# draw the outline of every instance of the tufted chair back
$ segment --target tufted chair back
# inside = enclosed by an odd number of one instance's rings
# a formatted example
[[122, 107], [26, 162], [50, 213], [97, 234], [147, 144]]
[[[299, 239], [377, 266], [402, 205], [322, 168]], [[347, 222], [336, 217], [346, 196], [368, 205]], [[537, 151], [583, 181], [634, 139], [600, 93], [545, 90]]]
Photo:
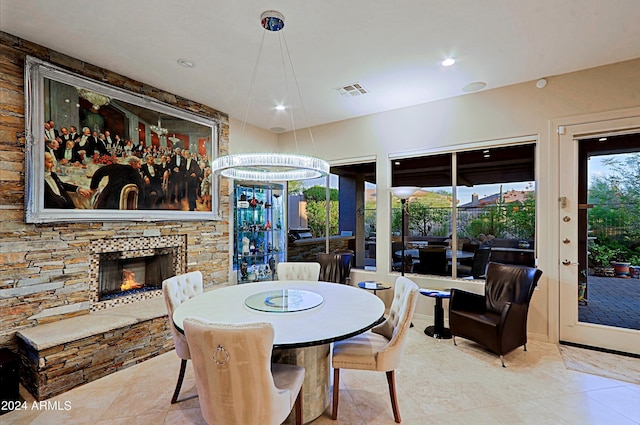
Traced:
[[382, 323], [371, 330], [334, 343], [332, 358], [332, 363], [334, 370], [333, 400], [332, 419], [337, 420], [339, 396], [339, 376], [341, 368], [362, 370], [381, 371], [386, 372], [394, 418], [397, 423], [401, 422], [395, 387], [395, 370], [399, 365], [408, 332], [417, 301], [419, 289], [415, 283], [404, 277], [398, 277], [394, 287], [394, 298], [387, 319]]
[[[295, 404], [301, 410], [301, 400], [299, 396], [304, 378], [304, 369], [298, 366], [271, 363], [274, 329], [270, 323], [225, 324], [214, 323], [194, 318], [186, 318], [183, 323], [186, 336], [191, 348], [192, 359], [202, 415], [209, 425], [279, 425], [286, 419]], [[302, 411], [296, 411], [297, 423], [302, 424]]]
[[203, 279], [201, 271], [195, 271], [184, 274], [174, 276], [163, 281], [162, 288], [169, 315], [168, 316], [177, 356], [182, 359], [189, 359], [190, 355], [189, 348], [185, 336], [175, 328], [172, 317], [173, 313], [178, 306], [188, 300], [198, 295], [203, 293]]
[[406, 339], [407, 334], [417, 302], [419, 291], [418, 286], [412, 281], [407, 278], [401, 276], [398, 277], [394, 286], [394, 297], [387, 317], [385, 321], [372, 329], [372, 332], [382, 335], [390, 341], [385, 348], [378, 353], [377, 364], [377, 370], [385, 371], [397, 368], [400, 361]]
[[294, 280], [317, 281], [319, 280], [320, 268], [320, 264], [316, 262], [282, 262], [277, 265], [278, 280]]

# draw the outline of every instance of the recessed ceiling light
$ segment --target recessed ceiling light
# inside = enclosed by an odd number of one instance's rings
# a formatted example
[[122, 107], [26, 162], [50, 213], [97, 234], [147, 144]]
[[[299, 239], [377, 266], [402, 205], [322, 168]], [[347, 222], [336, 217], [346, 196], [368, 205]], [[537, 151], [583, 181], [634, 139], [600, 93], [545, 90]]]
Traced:
[[463, 91], [468, 93], [478, 91], [486, 87], [487, 84], [484, 82], [472, 82], [474, 83], [470, 83], [463, 87]]
[[394, 165], [398, 166], [396, 165], [400, 165], [400, 161], [396, 161], [395, 160]]
[[442, 66], [446, 67], [454, 65], [456, 61], [452, 58], [448, 58], [444, 60], [441, 63]]
[[490, 158], [491, 155], [489, 154], [484, 154], [483, 157], [486, 158]]
[[600, 142], [607, 141], [607, 138], [605, 137], [603, 137], [599, 139]]
[[281, 105], [278, 105], [274, 108], [279, 111], [284, 111], [286, 109], [285, 106]]
[[177, 61], [178, 64], [186, 68], [195, 68], [196, 65], [194, 61], [187, 59], [183, 58], [179, 58]]
[[279, 127], [275, 126], [277, 127], [272, 127], [269, 129], [273, 132], [277, 133], [281, 133], [286, 131], [286, 128], [282, 127]]

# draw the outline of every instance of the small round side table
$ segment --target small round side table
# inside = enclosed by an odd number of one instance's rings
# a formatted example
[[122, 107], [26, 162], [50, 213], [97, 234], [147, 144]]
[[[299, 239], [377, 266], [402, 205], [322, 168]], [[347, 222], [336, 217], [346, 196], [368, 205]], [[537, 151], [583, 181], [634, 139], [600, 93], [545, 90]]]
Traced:
[[373, 281], [364, 281], [358, 283], [358, 287], [362, 288], [363, 289], [372, 290], [374, 295], [377, 295], [377, 291], [380, 290], [386, 290], [391, 288], [391, 285], [383, 283], [381, 283]]
[[425, 334], [434, 338], [441, 339], [449, 339], [452, 337], [449, 329], [444, 326], [444, 311], [442, 303], [442, 300], [446, 298], [450, 298], [450, 290], [442, 290], [420, 289], [421, 294], [435, 299], [434, 314], [434, 325], [426, 327], [424, 331]]

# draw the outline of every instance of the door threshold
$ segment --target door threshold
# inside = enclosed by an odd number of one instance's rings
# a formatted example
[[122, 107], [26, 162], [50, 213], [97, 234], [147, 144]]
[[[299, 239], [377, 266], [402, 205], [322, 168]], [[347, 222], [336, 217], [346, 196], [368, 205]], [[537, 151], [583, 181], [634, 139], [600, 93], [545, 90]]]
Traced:
[[592, 346], [576, 343], [565, 341], [559, 341], [560, 344], [574, 347], [612, 354], [635, 358], [640, 358], [640, 354], [633, 353], [629, 353], [605, 348]]

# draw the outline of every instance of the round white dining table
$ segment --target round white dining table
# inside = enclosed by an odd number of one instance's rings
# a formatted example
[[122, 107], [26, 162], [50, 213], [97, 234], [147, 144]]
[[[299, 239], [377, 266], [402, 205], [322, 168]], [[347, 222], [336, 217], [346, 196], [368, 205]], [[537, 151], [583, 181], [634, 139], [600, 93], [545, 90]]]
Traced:
[[[228, 286], [206, 292], [187, 301], [176, 308], [172, 317], [176, 326], [181, 331], [183, 320], [187, 317], [196, 317], [219, 323], [239, 324], [254, 322], [270, 322], [274, 328], [274, 348], [298, 348], [328, 343], [353, 336], [370, 329], [383, 317], [385, 309], [384, 303], [379, 298], [368, 292], [352, 286], [333, 283], [304, 281], [266, 281]], [[306, 310], [290, 312], [268, 312], [256, 310], [247, 306], [245, 302], [249, 296], [264, 292], [285, 289], [296, 289], [319, 294], [324, 301], [316, 307]]]
[[[195, 317], [218, 323], [239, 324], [254, 322], [270, 322], [274, 328], [274, 347], [273, 362], [296, 364], [305, 367], [304, 394], [304, 423], [310, 422], [320, 416], [329, 405], [330, 399], [330, 343], [365, 332], [383, 319], [385, 306], [381, 299], [367, 291], [352, 286], [334, 283], [305, 281], [267, 281], [228, 286], [208, 291], [189, 300], [177, 307], [172, 316], [177, 329], [182, 330], [183, 320], [188, 317]], [[285, 313], [285, 303], [299, 310]], [[293, 423], [292, 413], [286, 423]]]

